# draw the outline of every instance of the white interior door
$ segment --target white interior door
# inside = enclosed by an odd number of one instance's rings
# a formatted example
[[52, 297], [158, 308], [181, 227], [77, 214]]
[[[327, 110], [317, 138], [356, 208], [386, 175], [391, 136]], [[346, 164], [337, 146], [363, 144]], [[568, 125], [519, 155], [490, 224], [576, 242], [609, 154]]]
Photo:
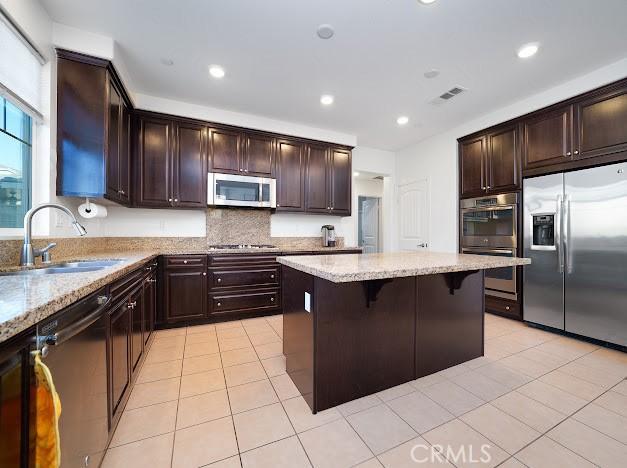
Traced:
[[360, 205], [358, 214], [359, 218], [360, 244], [364, 253], [375, 253], [379, 251], [379, 198], [371, 197], [359, 197], [359, 201]]
[[428, 181], [426, 179], [398, 186], [399, 216], [399, 248], [402, 250], [423, 250], [428, 248], [429, 244], [429, 223], [430, 209]]

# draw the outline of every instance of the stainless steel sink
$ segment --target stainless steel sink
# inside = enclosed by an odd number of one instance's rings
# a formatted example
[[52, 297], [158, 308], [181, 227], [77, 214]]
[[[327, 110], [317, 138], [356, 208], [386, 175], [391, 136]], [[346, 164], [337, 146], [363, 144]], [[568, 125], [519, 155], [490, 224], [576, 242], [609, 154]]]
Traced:
[[46, 267], [26, 270], [22, 270], [0, 273], [0, 276], [23, 276], [42, 275], [66, 273], [80, 273], [98, 271], [119, 264], [125, 260], [114, 259], [116, 260], [92, 260], [60, 263]]

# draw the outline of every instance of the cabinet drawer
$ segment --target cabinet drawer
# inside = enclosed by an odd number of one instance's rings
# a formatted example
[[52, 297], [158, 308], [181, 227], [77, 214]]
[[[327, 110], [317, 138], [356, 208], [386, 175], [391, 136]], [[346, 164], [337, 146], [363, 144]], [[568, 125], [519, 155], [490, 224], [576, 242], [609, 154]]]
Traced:
[[[145, 270], [148, 265], [145, 265], [135, 270], [111, 284], [110, 288], [111, 298], [112, 296], [111, 304], [115, 303], [129, 293], [136, 286], [141, 283]], [[151, 265], [154, 262], [150, 262]]]
[[519, 303], [505, 299], [498, 298], [490, 296], [485, 296], [485, 309], [489, 312], [498, 314], [517, 319], [522, 319]]
[[280, 293], [278, 289], [259, 291], [236, 292], [230, 293], [214, 293], [210, 295], [211, 313], [218, 314], [228, 312], [241, 311], [260, 310], [275, 309], [280, 307]]
[[209, 255], [209, 266], [213, 267], [232, 266], [248, 265], [271, 264], [276, 264], [276, 257], [281, 254], [278, 252], [270, 255], [258, 254], [240, 254], [214, 255]]
[[166, 268], [171, 267], [183, 267], [202, 266], [206, 264], [206, 255], [187, 255], [185, 256], [167, 256], [165, 259], [165, 264]]
[[215, 270], [210, 271], [210, 288], [258, 286], [278, 286], [280, 281], [280, 267], [277, 265], [263, 268], [231, 269], [227, 270], [223, 269]]

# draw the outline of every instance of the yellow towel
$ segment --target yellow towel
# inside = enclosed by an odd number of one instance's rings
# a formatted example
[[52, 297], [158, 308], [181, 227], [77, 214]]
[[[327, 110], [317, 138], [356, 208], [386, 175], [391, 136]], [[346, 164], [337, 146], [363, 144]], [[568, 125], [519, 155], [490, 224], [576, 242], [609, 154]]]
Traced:
[[41, 360], [40, 353], [35, 354], [36, 416], [36, 430], [35, 463], [36, 468], [58, 468], [60, 465], [60, 455], [59, 418], [61, 414], [61, 404], [59, 396], [56, 391], [50, 370]]

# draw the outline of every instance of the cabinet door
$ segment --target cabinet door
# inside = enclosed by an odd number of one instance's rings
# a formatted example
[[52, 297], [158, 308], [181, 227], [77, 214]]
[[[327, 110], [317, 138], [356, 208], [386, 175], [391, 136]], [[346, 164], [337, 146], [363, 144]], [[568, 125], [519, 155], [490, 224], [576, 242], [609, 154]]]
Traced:
[[239, 132], [230, 130], [216, 129], [209, 129], [209, 163], [213, 172], [226, 173], [238, 173], [243, 170], [240, 163], [241, 157], [241, 136]]
[[304, 208], [303, 178], [304, 166], [304, 145], [300, 142], [288, 140], [278, 140], [277, 145], [277, 210], [296, 211], [302, 211]]
[[206, 268], [204, 265], [200, 267], [184, 267], [167, 269], [164, 276], [165, 300], [165, 314], [167, 322], [173, 322], [197, 319], [202, 318], [206, 316]]
[[106, 194], [108, 198], [115, 200], [119, 199], [120, 183], [119, 179], [120, 171], [120, 143], [122, 120], [121, 110], [122, 106], [122, 99], [114, 84], [109, 81], [108, 88], [108, 111], [107, 134], [106, 165]]
[[147, 343], [151, 335], [155, 328], [156, 314], [156, 273], [153, 272], [144, 282], [143, 289], [143, 301], [145, 326], [144, 339], [144, 343]]
[[129, 205], [131, 200], [130, 195], [131, 163], [131, 154], [132, 116], [127, 106], [122, 102], [120, 143], [119, 162], [118, 175], [119, 173], [119, 185], [118, 198], [121, 203]]
[[123, 399], [125, 392], [129, 389], [130, 379], [130, 358], [129, 354], [130, 350], [130, 345], [129, 341], [131, 332], [131, 311], [127, 306], [125, 301], [110, 312], [109, 332], [110, 374], [111, 403], [112, 415], [116, 414], [119, 408], [119, 404]]
[[572, 141], [572, 106], [571, 106], [541, 114], [523, 122], [523, 161], [524, 169], [528, 169], [566, 162], [572, 159], [571, 151]]
[[305, 192], [305, 207], [307, 212], [322, 212], [327, 213], [330, 209], [330, 201], [328, 195], [329, 191], [328, 174], [329, 176], [328, 165], [328, 157], [329, 149], [327, 145], [320, 145], [310, 144], [307, 149], [305, 180], [304, 188]]
[[128, 301], [128, 307], [130, 308], [132, 317], [131, 350], [131, 366], [132, 372], [135, 372], [143, 352], [143, 346], [144, 342], [143, 338], [144, 326], [144, 316], [142, 287], [138, 287], [131, 295]]
[[136, 185], [136, 195], [135, 199], [138, 206], [155, 207], [170, 207], [172, 198], [171, 178], [172, 168], [172, 136], [173, 132], [171, 122], [166, 120], [142, 118], [140, 122], [139, 149], [137, 173], [138, 179]]
[[352, 175], [351, 154], [350, 150], [338, 149], [331, 149], [329, 155], [329, 166], [331, 214], [346, 216], [350, 216], [351, 212], [351, 187]]
[[501, 192], [505, 190], [515, 190], [519, 188], [518, 160], [518, 139], [517, 128], [515, 125], [487, 135], [488, 163], [487, 167], [488, 175], [487, 191]]
[[485, 192], [486, 183], [485, 179], [486, 149], [486, 140], [484, 136], [480, 136], [469, 140], [461, 141], [459, 145], [460, 159], [460, 164], [461, 196], [464, 197], [480, 195]]
[[206, 131], [204, 126], [189, 124], [178, 124], [176, 131], [176, 156], [173, 170], [174, 206], [198, 208], [204, 208], [207, 204], [207, 187], [206, 182], [207, 178], [206, 151]]
[[245, 164], [244, 167], [244, 172], [251, 175], [270, 176], [274, 173], [274, 155], [275, 139], [268, 136], [256, 134], [248, 134], [245, 136], [244, 155]]
[[576, 158], [590, 158], [623, 151], [627, 151], [627, 87], [623, 87], [601, 95], [597, 95], [578, 103], [574, 105], [575, 119], [575, 149], [573, 153]]

